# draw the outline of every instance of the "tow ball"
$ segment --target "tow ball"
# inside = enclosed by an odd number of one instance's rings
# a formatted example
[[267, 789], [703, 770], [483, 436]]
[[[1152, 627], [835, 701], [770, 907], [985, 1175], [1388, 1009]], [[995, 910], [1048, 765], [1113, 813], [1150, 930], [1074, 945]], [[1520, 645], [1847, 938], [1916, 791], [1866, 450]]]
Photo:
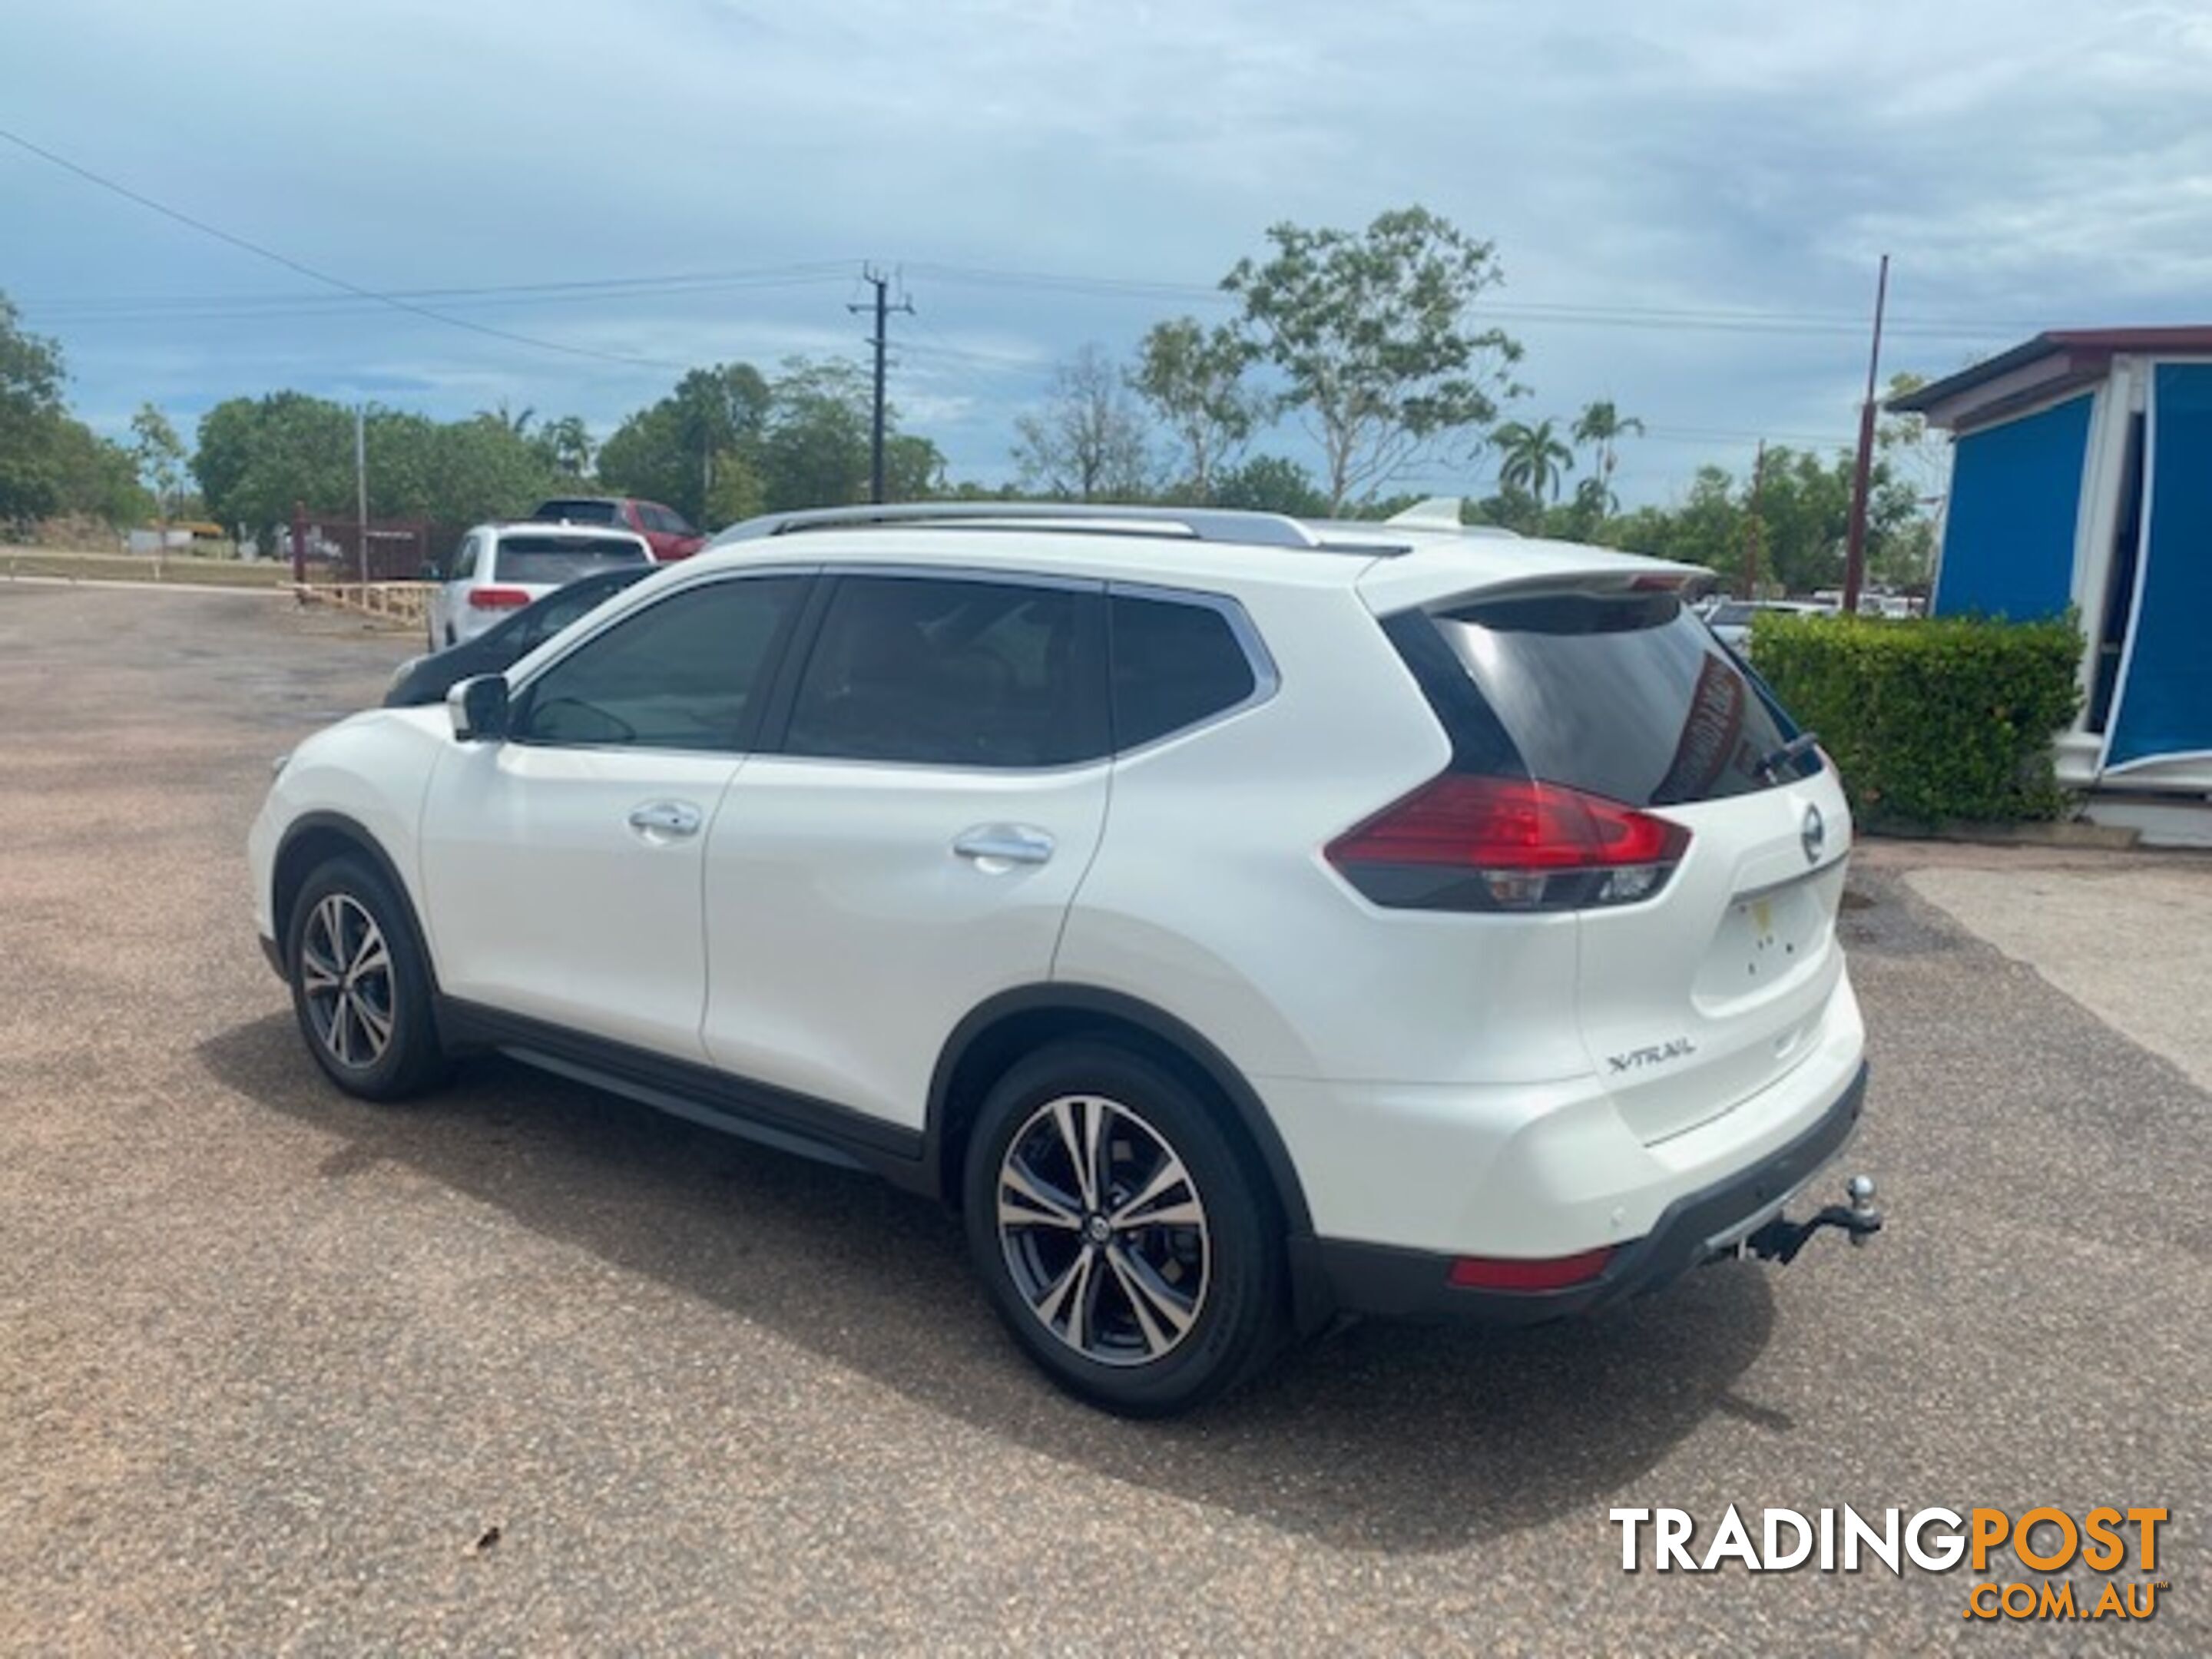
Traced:
[[1845, 1231], [1853, 1247], [1862, 1246], [1883, 1226], [1883, 1213], [1875, 1206], [1875, 1182], [1864, 1174], [1853, 1176], [1846, 1185], [1848, 1203], [1828, 1206], [1802, 1223], [1778, 1216], [1749, 1235], [1743, 1242], [1747, 1254], [1784, 1266], [1790, 1262], [1820, 1229], [1832, 1226]]

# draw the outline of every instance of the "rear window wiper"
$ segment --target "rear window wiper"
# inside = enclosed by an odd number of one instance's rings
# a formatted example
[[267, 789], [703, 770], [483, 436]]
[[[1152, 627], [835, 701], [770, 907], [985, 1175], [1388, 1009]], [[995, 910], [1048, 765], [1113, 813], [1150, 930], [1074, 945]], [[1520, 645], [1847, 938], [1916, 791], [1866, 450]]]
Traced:
[[1754, 771], [1769, 783], [1778, 782], [1781, 770], [1818, 746], [1818, 733], [1809, 731], [1804, 731], [1755, 762]]

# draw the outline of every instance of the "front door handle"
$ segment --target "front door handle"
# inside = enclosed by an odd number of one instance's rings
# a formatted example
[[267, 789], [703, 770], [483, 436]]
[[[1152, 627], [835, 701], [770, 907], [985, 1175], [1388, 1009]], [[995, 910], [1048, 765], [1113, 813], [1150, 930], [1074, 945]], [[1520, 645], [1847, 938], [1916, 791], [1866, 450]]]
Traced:
[[632, 810], [628, 817], [629, 826], [648, 840], [680, 839], [696, 835], [703, 820], [700, 808], [688, 802], [659, 801], [642, 805]]
[[963, 833], [952, 843], [953, 853], [987, 869], [1019, 864], [1041, 865], [1050, 860], [1056, 845], [1054, 836], [1044, 830], [1024, 825], [1000, 823], [975, 826]]

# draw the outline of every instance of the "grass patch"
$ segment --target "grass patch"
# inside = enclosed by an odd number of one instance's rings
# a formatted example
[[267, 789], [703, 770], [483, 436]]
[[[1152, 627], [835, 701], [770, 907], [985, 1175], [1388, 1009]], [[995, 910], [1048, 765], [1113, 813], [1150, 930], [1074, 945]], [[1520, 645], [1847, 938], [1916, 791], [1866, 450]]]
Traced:
[[46, 576], [83, 581], [158, 581], [267, 589], [290, 586], [289, 562], [282, 561], [251, 562], [179, 554], [163, 557], [158, 562], [149, 556], [61, 551], [40, 549], [0, 548], [0, 576]]

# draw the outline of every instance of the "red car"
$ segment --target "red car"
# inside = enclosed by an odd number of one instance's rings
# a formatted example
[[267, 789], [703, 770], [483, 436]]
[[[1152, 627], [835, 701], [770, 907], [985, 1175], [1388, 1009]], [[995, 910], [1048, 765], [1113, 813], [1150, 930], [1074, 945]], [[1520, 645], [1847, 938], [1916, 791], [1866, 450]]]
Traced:
[[532, 520], [610, 526], [635, 532], [647, 541], [656, 561], [671, 562], [688, 557], [705, 545], [706, 537], [676, 511], [658, 502], [624, 497], [561, 497], [541, 502], [529, 516]]

